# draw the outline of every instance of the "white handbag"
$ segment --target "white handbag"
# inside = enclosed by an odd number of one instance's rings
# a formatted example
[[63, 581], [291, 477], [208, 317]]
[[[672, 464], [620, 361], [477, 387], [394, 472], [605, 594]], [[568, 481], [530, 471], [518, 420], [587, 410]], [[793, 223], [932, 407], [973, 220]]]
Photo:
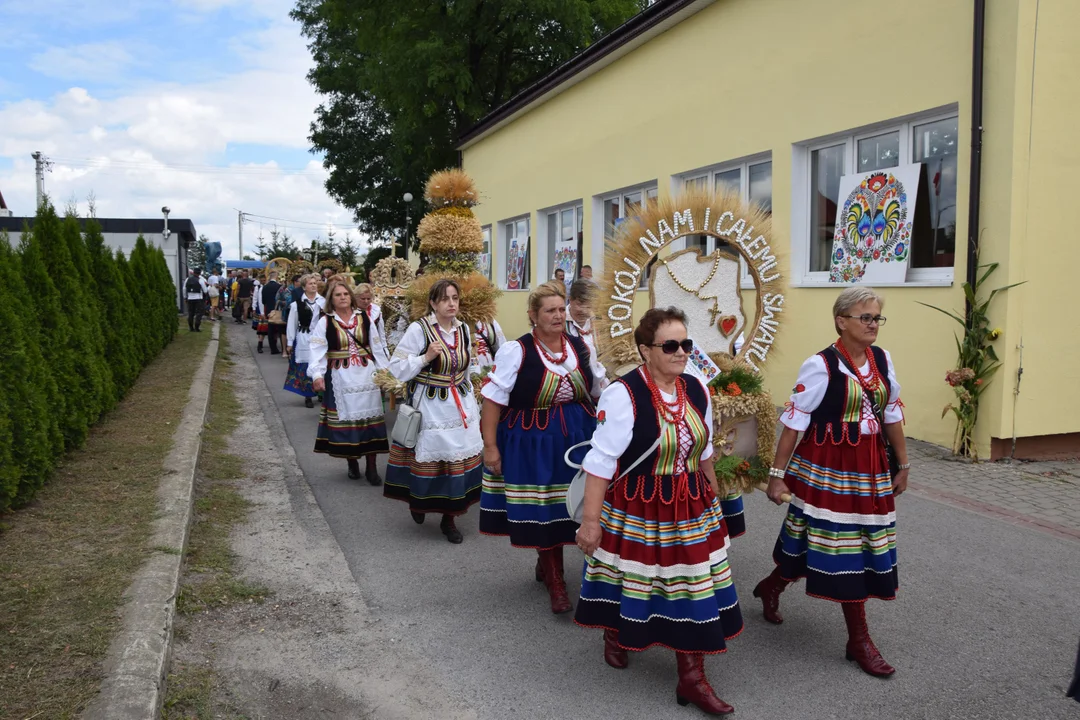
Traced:
[[[581, 469], [581, 465], [572, 462], [570, 458], [571, 452], [580, 447], [591, 445], [591, 441], [584, 441], [569, 448], [564, 455], [564, 460], [566, 464], [577, 471], [568, 488], [565, 500], [566, 507], [569, 517], [575, 522], [580, 524], [582, 520], [583, 506], [586, 482], [588, 473]], [[612, 482], [619, 480], [627, 475], [657, 449], [660, 443], [659, 436], [651, 447]]]
[[408, 402], [399, 406], [397, 416], [392, 433], [392, 440], [401, 446], [412, 449], [416, 445], [422, 422], [422, 413]]

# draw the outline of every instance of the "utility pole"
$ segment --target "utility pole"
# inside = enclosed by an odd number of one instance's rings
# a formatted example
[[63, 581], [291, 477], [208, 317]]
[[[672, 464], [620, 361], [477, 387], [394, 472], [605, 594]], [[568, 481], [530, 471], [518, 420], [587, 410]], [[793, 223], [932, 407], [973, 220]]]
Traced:
[[51, 170], [52, 163], [47, 158], [44, 154], [39, 151], [35, 151], [31, 156], [35, 161], [36, 190], [37, 200], [37, 205], [40, 209], [45, 197], [44, 182], [44, 173]]
[[243, 261], [243, 233], [244, 213], [238, 210], [238, 223], [239, 259]]

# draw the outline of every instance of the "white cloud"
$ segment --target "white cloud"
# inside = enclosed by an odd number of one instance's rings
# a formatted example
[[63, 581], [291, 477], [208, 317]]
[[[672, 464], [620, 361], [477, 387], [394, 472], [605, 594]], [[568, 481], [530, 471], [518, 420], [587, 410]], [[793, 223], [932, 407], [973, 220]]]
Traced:
[[[16, 215], [31, 214], [35, 203], [32, 152], [39, 149], [56, 161], [45, 187], [60, 208], [74, 197], [84, 213], [88, 194], [94, 192], [100, 217], [157, 217], [161, 206], [170, 205], [173, 218], [191, 218], [198, 231], [222, 242], [226, 258], [237, 254], [237, 210], [275, 217], [335, 224], [340, 230], [352, 225], [350, 214], [327, 197], [323, 185], [327, 173], [313, 160], [300, 171], [285, 171], [275, 163], [229, 165], [229, 169], [209, 169], [230, 143], [259, 145], [287, 150], [290, 157], [309, 146], [307, 135], [319, 99], [304, 77], [312, 63], [298, 28], [281, 14], [267, 29], [233, 41], [242, 54], [242, 68], [211, 81], [163, 84], [127, 82], [106, 97], [76, 86], [45, 101], [23, 100], [0, 105], [0, 155], [12, 158], [12, 167], [0, 170], [0, 190]], [[326, 228], [288, 226], [289, 234], [305, 244], [314, 235], [326, 236]], [[245, 227], [245, 251], [250, 254], [261, 226], [254, 221]], [[200, 10], [221, 4], [215, 0], [185, 0]], [[268, 220], [261, 228], [267, 235], [274, 222]], [[124, 62], [122, 54], [114, 55], [114, 62]]]
[[53, 46], [33, 56], [29, 64], [30, 68], [48, 77], [62, 80], [114, 82], [122, 78], [136, 60], [123, 44], [109, 41], [62, 47]]

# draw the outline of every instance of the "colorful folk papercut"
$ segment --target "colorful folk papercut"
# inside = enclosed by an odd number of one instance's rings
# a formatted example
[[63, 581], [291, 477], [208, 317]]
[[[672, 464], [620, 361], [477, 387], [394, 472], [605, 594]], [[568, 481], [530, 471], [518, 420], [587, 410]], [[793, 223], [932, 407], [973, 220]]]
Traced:
[[921, 164], [916, 164], [842, 177], [840, 184], [841, 203], [837, 211], [831, 260], [830, 283], [901, 283], [905, 281], [909, 262], [911, 237]]
[[525, 263], [527, 253], [525, 249], [519, 246], [517, 240], [512, 240], [507, 255], [506, 278], [506, 286], [508, 290], [513, 290], [522, 289]]
[[689, 363], [693, 365], [707, 382], [710, 381], [720, 374], [720, 369], [709, 357], [702, 349], [695, 344], [693, 350], [689, 356]]
[[577, 248], [570, 246], [565, 246], [557, 249], [555, 253], [554, 264], [554, 269], [564, 269], [565, 281], [567, 288], [567, 293], [575, 277], [577, 268]]

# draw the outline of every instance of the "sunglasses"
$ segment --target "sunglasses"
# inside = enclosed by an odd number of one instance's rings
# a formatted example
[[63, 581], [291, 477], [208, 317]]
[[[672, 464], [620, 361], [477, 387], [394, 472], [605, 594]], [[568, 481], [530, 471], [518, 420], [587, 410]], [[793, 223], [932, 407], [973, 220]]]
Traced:
[[662, 343], [658, 343], [650, 344], [651, 347], [660, 347], [665, 354], [674, 354], [680, 347], [687, 354], [691, 353], [694, 347], [694, 341], [690, 338], [681, 341], [673, 340], [668, 340]]

